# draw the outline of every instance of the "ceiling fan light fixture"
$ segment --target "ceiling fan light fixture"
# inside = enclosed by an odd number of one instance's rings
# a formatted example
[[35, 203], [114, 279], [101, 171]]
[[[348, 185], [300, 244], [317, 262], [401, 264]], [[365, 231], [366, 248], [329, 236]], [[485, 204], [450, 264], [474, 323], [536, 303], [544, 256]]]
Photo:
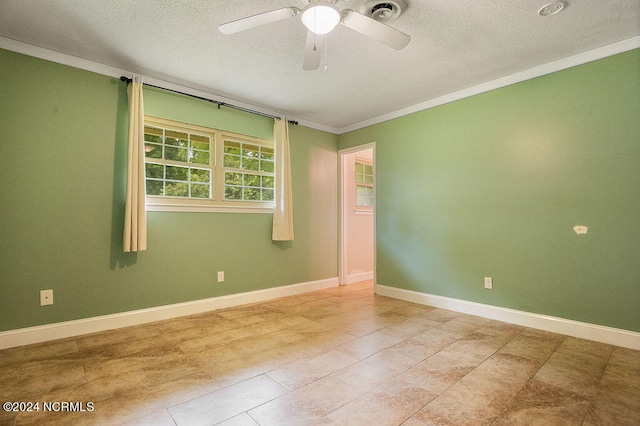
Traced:
[[320, 0], [321, 1], [312, 2], [303, 10], [301, 18], [304, 25], [312, 32], [319, 35], [328, 34], [340, 21], [341, 17], [339, 9], [334, 4]]

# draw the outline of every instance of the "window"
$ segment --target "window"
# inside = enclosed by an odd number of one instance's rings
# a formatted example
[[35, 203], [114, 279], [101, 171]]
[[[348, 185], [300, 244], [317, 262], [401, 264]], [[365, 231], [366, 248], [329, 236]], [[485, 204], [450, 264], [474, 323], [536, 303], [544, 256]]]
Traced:
[[212, 141], [210, 136], [155, 127], [145, 125], [145, 154], [146, 194], [152, 196], [197, 198], [208, 199], [212, 197], [211, 185], [212, 181], [211, 147]]
[[146, 190], [148, 211], [229, 211], [272, 212], [274, 196], [274, 167], [275, 163], [273, 141], [265, 140], [146, 116], [144, 129]]
[[356, 159], [355, 166], [356, 197], [356, 210], [365, 210], [373, 208], [373, 185], [374, 181], [373, 170], [373, 165], [366, 160]]
[[224, 151], [223, 164], [225, 176], [224, 180], [225, 194], [225, 199], [234, 200], [274, 201], [274, 147], [262, 146], [230, 139], [224, 139]]

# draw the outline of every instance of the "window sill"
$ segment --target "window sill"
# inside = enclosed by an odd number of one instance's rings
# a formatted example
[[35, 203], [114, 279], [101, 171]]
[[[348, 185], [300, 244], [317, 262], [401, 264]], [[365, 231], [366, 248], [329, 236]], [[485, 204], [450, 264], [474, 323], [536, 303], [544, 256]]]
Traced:
[[231, 204], [224, 205], [192, 202], [193, 203], [183, 204], [169, 203], [157, 201], [151, 201], [147, 198], [146, 209], [147, 212], [170, 212], [223, 213], [240, 213], [263, 214], [273, 214], [274, 210], [274, 206], [267, 206], [263, 205], [259, 206], [235, 205]]
[[354, 214], [357, 215], [368, 215], [372, 216], [373, 214], [373, 209], [360, 209], [357, 208], [354, 210]]

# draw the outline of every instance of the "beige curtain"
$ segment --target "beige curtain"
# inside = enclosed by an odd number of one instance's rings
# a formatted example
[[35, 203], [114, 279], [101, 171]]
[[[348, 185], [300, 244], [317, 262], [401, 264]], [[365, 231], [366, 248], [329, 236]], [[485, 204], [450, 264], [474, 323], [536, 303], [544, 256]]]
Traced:
[[142, 83], [141, 77], [135, 76], [128, 87], [129, 117], [128, 152], [127, 186], [123, 243], [124, 252], [134, 252], [146, 250], [147, 241], [145, 195], [144, 138], [144, 113]]
[[291, 181], [290, 158], [288, 121], [284, 118], [281, 120], [276, 119], [274, 123], [275, 158], [276, 158], [275, 181], [275, 205], [273, 219], [272, 241], [288, 241], [294, 239], [292, 197]]

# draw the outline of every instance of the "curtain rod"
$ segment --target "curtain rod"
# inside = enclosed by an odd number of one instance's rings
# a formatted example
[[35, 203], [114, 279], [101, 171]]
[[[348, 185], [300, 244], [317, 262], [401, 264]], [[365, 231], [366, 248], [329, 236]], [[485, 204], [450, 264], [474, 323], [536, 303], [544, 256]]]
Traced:
[[[276, 116], [242, 107], [224, 102], [222, 102], [199, 96], [186, 93], [171, 89], [169, 89], [145, 83], [142, 83], [146, 86], [155, 88], [183, 95], [202, 100], [216, 104], [219, 110], [223, 106], [258, 115], [278, 120], [281, 120], [281, 117]], [[121, 76], [120, 80], [128, 84], [133, 80], [125, 76]], [[294, 125], [298, 125], [298, 122], [293, 120], [288, 120], [288, 123]]]

